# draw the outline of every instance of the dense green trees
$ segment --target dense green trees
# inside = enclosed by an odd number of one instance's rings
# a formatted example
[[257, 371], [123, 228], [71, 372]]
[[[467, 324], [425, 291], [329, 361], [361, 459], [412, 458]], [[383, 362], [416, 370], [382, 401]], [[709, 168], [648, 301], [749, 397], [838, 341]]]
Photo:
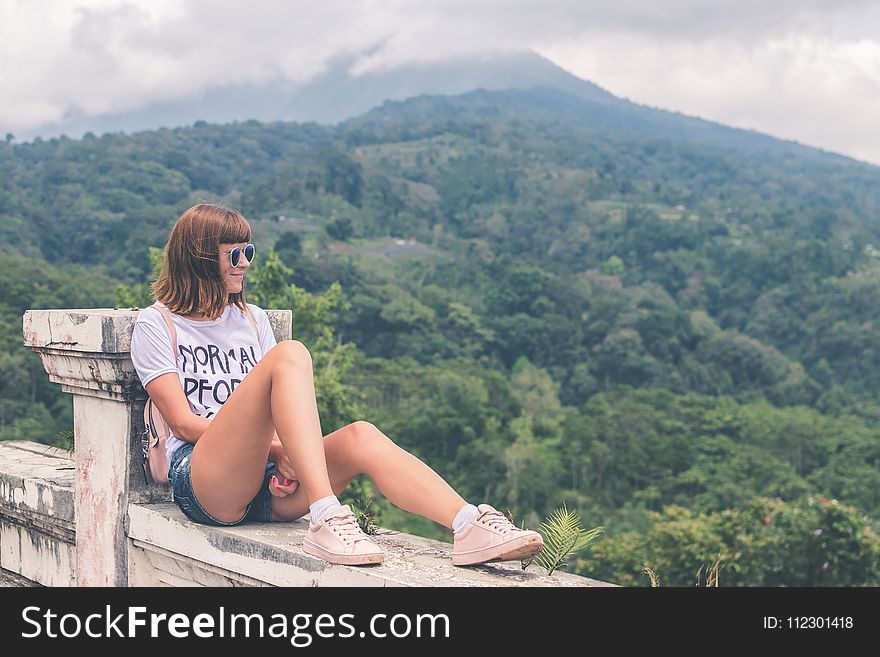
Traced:
[[720, 559], [719, 582], [721, 586], [877, 586], [880, 563], [880, 541], [855, 508], [827, 498], [813, 495], [788, 504], [777, 499], [755, 497], [739, 507], [712, 514], [697, 513], [680, 506], [668, 506], [660, 513], [651, 513], [651, 529], [645, 533], [627, 533], [610, 540], [597, 542], [588, 558], [578, 559], [577, 570], [598, 578], [614, 579], [622, 585], [649, 586], [649, 580], [642, 570], [646, 565], [660, 575], [661, 586], [692, 586], [698, 583], [697, 573]]
[[0, 278], [0, 366], [4, 375], [0, 379], [0, 440], [16, 438], [50, 442], [59, 431], [71, 429], [73, 421], [71, 396], [62, 393], [56, 384], [50, 383], [38, 357], [23, 345], [22, 316], [29, 308], [84, 308], [113, 306], [113, 279], [82, 265], [63, 265], [55, 267], [36, 257], [18, 253], [10, 247], [5, 252], [3, 274]]

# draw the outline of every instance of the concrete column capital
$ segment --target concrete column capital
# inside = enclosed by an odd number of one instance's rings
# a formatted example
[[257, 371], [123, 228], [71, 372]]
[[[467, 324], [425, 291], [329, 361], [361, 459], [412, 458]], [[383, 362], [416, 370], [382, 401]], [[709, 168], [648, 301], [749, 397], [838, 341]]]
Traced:
[[51, 381], [59, 383], [65, 392], [120, 401], [133, 401], [146, 399], [146, 394], [138, 379], [130, 359], [131, 334], [139, 310], [129, 309], [114, 309], [60, 310], [27, 310], [23, 317], [24, 344], [39, 355]]

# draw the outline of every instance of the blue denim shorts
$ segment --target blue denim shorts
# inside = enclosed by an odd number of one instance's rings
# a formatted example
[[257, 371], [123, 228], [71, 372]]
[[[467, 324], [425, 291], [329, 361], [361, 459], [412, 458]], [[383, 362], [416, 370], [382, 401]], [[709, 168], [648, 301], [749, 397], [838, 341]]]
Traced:
[[172, 488], [172, 499], [188, 518], [199, 523], [217, 526], [235, 526], [250, 520], [260, 522], [271, 522], [271, 504], [272, 496], [268, 488], [270, 478], [275, 474], [275, 464], [270, 462], [266, 464], [263, 482], [259, 491], [247, 508], [243, 517], [239, 521], [227, 522], [217, 520], [205, 511], [196, 498], [192, 487], [191, 472], [191, 456], [195, 445], [188, 443], [179, 447], [175, 452], [169, 467], [169, 478]]

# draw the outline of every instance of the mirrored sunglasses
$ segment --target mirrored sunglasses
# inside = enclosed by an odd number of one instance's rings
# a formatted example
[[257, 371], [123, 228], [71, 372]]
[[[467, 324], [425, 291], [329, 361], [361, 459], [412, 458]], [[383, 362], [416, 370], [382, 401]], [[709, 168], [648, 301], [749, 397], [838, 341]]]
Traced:
[[238, 267], [242, 254], [243, 254], [248, 263], [253, 262], [255, 255], [255, 246], [251, 243], [246, 245], [243, 249], [239, 247], [234, 248], [228, 252], [230, 259], [231, 267]]

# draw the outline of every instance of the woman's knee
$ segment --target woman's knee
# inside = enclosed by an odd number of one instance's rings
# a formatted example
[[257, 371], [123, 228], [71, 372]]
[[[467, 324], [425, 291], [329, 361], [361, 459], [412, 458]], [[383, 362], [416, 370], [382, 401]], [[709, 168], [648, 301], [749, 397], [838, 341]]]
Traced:
[[328, 471], [331, 475], [331, 484], [336, 479], [346, 484], [354, 477], [361, 474], [369, 474], [370, 467], [383, 461], [383, 452], [392, 442], [370, 422], [356, 421], [330, 434], [325, 441], [325, 449]]
[[363, 420], [358, 420], [357, 422], [353, 422], [345, 428], [344, 436], [345, 450], [350, 453], [359, 455], [368, 458], [377, 450], [385, 446], [389, 441], [387, 436], [383, 433], [371, 422], [366, 422]]
[[295, 340], [284, 340], [276, 345], [269, 353], [273, 355], [275, 359], [280, 360], [286, 363], [311, 368], [312, 366], [312, 360], [311, 355], [307, 348], [302, 342]]

